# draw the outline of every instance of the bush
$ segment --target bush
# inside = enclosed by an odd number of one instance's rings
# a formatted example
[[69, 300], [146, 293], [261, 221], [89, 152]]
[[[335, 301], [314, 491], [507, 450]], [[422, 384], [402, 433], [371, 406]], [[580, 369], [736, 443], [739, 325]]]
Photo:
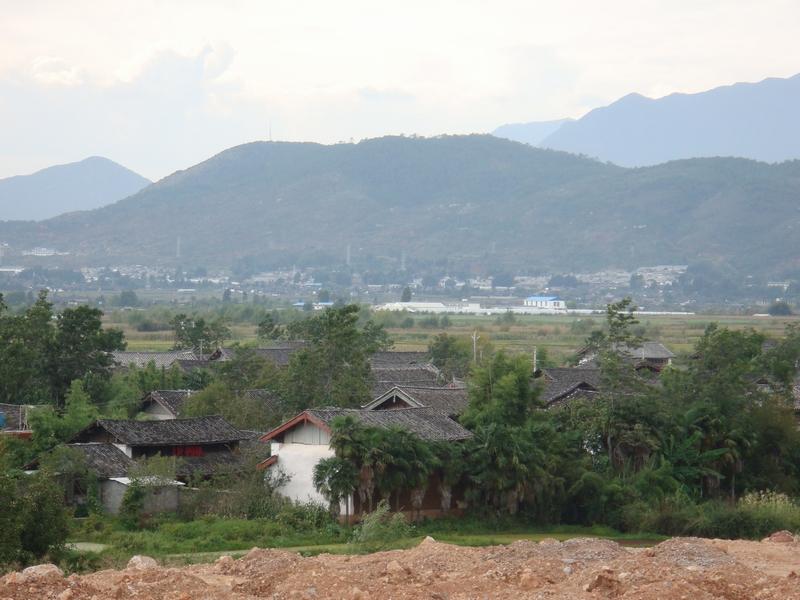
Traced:
[[145, 497], [146, 493], [144, 487], [135, 481], [132, 481], [125, 493], [123, 497], [119, 513], [120, 522], [126, 529], [133, 530], [137, 529], [140, 524], [140, 520], [144, 506]]
[[406, 520], [402, 513], [390, 513], [388, 503], [382, 499], [374, 511], [365, 515], [360, 524], [355, 529], [350, 541], [351, 545], [359, 552], [374, 552], [390, 548], [392, 543], [411, 536], [414, 529]]
[[800, 507], [786, 495], [773, 492], [754, 492], [746, 495], [735, 505], [717, 501], [708, 501], [698, 505], [683, 493], [679, 492], [654, 505], [640, 501], [629, 504], [624, 508], [624, 528], [628, 531], [657, 533], [667, 535], [694, 535], [703, 537], [759, 539], [779, 530], [800, 531]]
[[19, 517], [21, 525], [21, 550], [24, 562], [29, 562], [33, 559], [38, 559], [47, 555], [56, 558], [63, 552], [69, 528], [68, 515], [64, 503], [63, 489], [44, 471], [24, 480], [19, 487], [20, 501], [19, 505], [20, 511]]

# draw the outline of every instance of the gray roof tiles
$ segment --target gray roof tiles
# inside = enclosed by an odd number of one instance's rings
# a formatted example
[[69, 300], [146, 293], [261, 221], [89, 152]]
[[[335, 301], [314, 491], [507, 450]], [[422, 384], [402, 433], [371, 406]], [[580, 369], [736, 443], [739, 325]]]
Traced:
[[100, 419], [93, 425], [78, 434], [75, 439], [80, 442], [90, 430], [103, 429], [121, 443], [132, 446], [196, 445], [229, 443], [247, 439], [248, 435], [235, 428], [220, 416], [206, 416], [193, 418], [147, 421]]
[[349, 415], [354, 417], [365, 426], [382, 428], [397, 427], [405, 429], [423, 439], [430, 441], [456, 441], [470, 438], [472, 433], [442, 412], [431, 408], [408, 408], [379, 411], [360, 409], [320, 408], [305, 411], [328, 425], [337, 417]]
[[426, 387], [401, 385], [393, 387], [365, 406], [373, 410], [380, 406], [385, 401], [395, 396], [399, 397], [412, 406], [434, 408], [450, 416], [458, 416], [465, 411], [469, 403], [468, 390], [465, 386], [453, 387]]
[[65, 446], [79, 452], [83, 455], [87, 468], [101, 478], [123, 477], [127, 476], [130, 468], [134, 465], [134, 461], [126, 455], [123, 451], [111, 444], [105, 443], [72, 443]]
[[116, 351], [112, 352], [112, 356], [116, 364], [121, 368], [126, 368], [132, 365], [138, 368], [145, 368], [149, 363], [153, 362], [157, 368], [169, 368], [179, 360], [197, 360], [199, 359], [194, 352], [186, 350], [173, 350], [175, 351], [155, 352], [146, 352]]

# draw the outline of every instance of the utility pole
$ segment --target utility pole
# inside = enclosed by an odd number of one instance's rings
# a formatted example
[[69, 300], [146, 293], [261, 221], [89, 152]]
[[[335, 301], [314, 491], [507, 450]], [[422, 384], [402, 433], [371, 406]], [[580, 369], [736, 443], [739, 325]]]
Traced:
[[480, 337], [477, 332], [478, 331], [474, 331], [471, 337], [472, 337], [473, 349], [473, 362], [477, 364], [477, 342], [480, 338]]

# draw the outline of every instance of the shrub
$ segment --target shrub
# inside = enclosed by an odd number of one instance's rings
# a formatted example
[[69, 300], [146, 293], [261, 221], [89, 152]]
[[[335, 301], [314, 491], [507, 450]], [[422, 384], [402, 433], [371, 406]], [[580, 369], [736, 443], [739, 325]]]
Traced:
[[21, 515], [22, 528], [21, 537], [21, 550], [27, 557], [38, 558], [48, 555], [56, 557], [63, 551], [69, 528], [68, 516], [64, 503], [63, 489], [46, 472], [41, 472], [24, 481], [20, 505], [23, 511]]
[[410, 537], [413, 531], [413, 527], [406, 520], [402, 513], [390, 513], [388, 504], [385, 500], [381, 500], [374, 511], [365, 515], [360, 524], [355, 529], [350, 541], [351, 545], [359, 552], [374, 552], [387, 549], [395, 542], [401, 539]]
[[144, 487], [135, 481], [132, 481], [125, 493], [123, 497], [119, 513], [120, 522], [126, 529], [133, 530], [138, 528], [141, 515], [144, 508], [145, 495], [145, 491]]

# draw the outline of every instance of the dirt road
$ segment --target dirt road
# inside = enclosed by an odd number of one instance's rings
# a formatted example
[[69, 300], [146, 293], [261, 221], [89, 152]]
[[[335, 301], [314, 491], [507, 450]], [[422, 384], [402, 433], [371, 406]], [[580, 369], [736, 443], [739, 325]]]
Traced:
[[565, 541], [517, 542], [510, 545], [479, 548], [458, 547], [427, 539], [416, 548], [360, 556], [324, 555], [307, 558], [286, 551], [254, 549], [238, 561], [224, 556], [212, 564], [163, 569], [150, 559], [133, 559], [127, 569], [64, 578], [53, 567], [41, 566], [0, 578], [0, 600], [13, 599], [99, 600], [133, 598], [144, 600], [276, 599], [349, 599], [353, 600], [404, 599], [459, 600], [464, 599], [566, 599], [621, 598], [633, 600], [703, 600], [719, 598], [741, 600], [800, 600], [800, 542], [756, 542], [675, 538], [645, 550], [627, 549], [611, 541], [585, 538]]

